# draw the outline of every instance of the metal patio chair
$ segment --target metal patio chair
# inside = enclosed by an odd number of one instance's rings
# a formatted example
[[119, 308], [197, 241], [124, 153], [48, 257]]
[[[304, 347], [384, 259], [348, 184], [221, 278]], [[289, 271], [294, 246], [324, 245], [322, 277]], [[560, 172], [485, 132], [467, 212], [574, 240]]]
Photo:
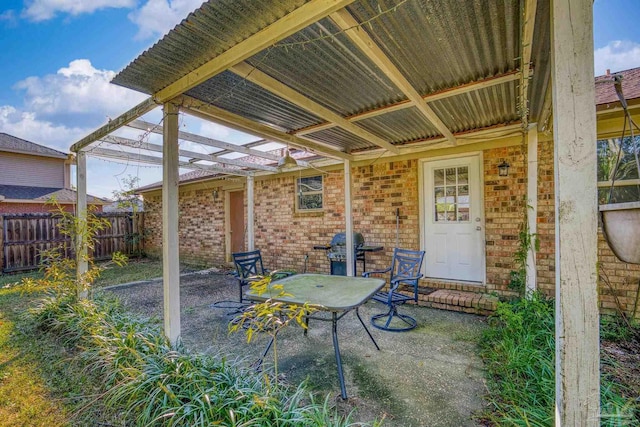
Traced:
[[[378, 292], [371, 298], [388, 306], [388, 312], [372, 316], [371, 321], [372, 325], [379, 329], [398, 332], [411, 330], [417, 326], [417, 321], [410, 316], [398, 312], [397, 306], [411, 300], [417, 302], [418, 298], [418, 285], [419, 279], [423, 276], [420, 272], [425, 252], [395, 248], [392, 261], [391, 266], [385, 270], [373, 271], [363, 273], [363, 277], [368, 277], [373, 274], [383, 274], [389, 272], [390, 276], [389, 290]], [[400, 285], [408, 285], [413, 287], [413, 296], [399, 292]]]
[[264, 269], [264, 267], [260, 250], [253, 250], [253, 251], [233, 253], [232, 255], [236, 271], [239, 288], [239, 300], [241, 304], [243, 301], [243, 287], [251, 283], [256, 276], [263, 276], [269, 273], [269, 271]]

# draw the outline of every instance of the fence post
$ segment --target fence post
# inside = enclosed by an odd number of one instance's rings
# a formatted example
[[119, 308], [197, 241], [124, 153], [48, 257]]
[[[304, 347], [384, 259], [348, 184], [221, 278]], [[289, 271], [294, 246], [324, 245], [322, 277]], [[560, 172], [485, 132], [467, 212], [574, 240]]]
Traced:
[[5, 255], [4, 242], [4, 215], [0, 215], [0, 222], [1, 226], [0, 231], [0, 274], [1, 274], [4, 268], [4, 259]]

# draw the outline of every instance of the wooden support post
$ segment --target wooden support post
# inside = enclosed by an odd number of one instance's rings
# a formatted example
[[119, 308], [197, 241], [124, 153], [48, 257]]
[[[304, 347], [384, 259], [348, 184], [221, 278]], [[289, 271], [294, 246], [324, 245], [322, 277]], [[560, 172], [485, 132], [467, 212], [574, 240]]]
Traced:
[[247, 179], [247, 240], [248, 250], [252, 252], [255, 248], [255, 234], [254, 201], [254, 189], [255, 185], [253, 176], [248, 176]]
[[593, 0], [551, 0], [551, 34], [553, 98], [556, 242], [556, 426], [599, 426], [600, 403], [599, 382], [599, 325], [596, 263], [597, 259], [596, 127], [593, 55]]
[[87, 198], [86, 155], [84, 151], [79, 151], [76, 158], [77, 172], [76, 170], [77, 188], [76, 195], [77, 199], [76, 208], [76, 217], [78, 226], [76, 232], [75, 240], [76, 264], [77, 288], [77, 294], [80, 299], [87, 299], [88, 293], [84, 277], [88, 270], [88, 257], [86, 241], [89, 237], [87, 234]]
[[181, 333], [180, 314], [180, 291], [179, 258], [178, 209], [179, 197], [178, 134], [178, 107], [170, 103], [164, 103], [163, 172], [162, 203], [163, 248], [163, 285], [164, 307], [164, 331], [172, 346], [176, 344]]
[[352, 200], [351, 201], [352, 186], [351, 169], [349, 160], [344, 160], [344, 185], [345, 207], [344, 207], [346, 239], [346, 268], [347, 276], [354, 276], [355, 258], [353, 231]]
[[[527, 217], [529, 234], [534, 237], [537, 232], [537, 214], [538, 210], [537, 206], [538, 194], [537, 190], [538, 186], [538, 135], [537, 124], [531, 124], [528, 128], [526, 135], [528, 152], [527, 157]], [[531, 241], [532, 245], [527, 255], [526, 274], [526, 291], [528, 295], [534, 292], [537, 288], [537, 280], [536, 259], [535, 242]]]

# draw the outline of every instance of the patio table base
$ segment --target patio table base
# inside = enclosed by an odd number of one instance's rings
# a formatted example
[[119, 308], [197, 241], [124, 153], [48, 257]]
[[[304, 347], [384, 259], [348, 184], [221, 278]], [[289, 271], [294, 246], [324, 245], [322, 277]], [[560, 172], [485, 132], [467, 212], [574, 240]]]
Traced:
[[[339, 316], [335, 311], [331, 311], [331, 320], [324, 317], [307, 316], [307, 319], [309, 319], [332, 322], [332, 338], [334, 349], [338, 375], [339, 379], [342, 399], [345, 400], [348, 398], [346, 390], [345, 382], [342, 363], [337, 332], [337, 324], [350, 310], [342, 312]], [[358, 319], [369, 337], [379, 352], [380, 348], [359, 314], [359, 307], [355, 307], [355, 312]], [[270, 350], [277, 335], [277, 332], [276, 335], [272, 336], [267, 345], [260, 358], [256, 363], [257, 367], [261, 366], [264, 359]]]

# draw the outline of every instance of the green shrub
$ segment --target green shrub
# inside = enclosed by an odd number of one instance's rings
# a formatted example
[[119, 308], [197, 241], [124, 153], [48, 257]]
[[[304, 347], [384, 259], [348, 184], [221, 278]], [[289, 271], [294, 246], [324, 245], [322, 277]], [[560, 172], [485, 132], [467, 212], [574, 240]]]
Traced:
[[[555, 334], [554, 301], [539, 294], [533, 294], [531, 298], [498, 304], [497, 310], [489, 320], [489, 327], [485, 332], [481, 341], [481, 353], [487, 369], [488, 399], [491, 407], [483, 416], [484, 420], [492, 425], [517, 426], [552, 426], [554, 422], [555, 390]], [[601, 379], [601, 426], [619, 426], [632, 425], [637, 414], [637, 407], [634, 402], [623, 398], [619, 386], [605, 376]]]
[[295, 388], [279, 383], [270, 371], [258, 372], [245, 366], [241, 360], [228, 360], [224, 357], [191, 355], [179, 346], [174, 349], [164, 337], [156, 323], [121, 312], [115, 302], [101, 299], [79, 301], [74, 298], [48, 298], [32, 311], [41, 328], [61, 337], [66, 345], [78, 349], [80, 357], [94, 376], [102, 379], [105, 387], [104, 403], [108, 409], [121, 413], [128, 425], [151, 426], [206, 426], [215, 425], [238, 426], [351, 426], [349, 418], [338, 415], [325, 399], [324, 404], [316, 403], [303, 385]]

